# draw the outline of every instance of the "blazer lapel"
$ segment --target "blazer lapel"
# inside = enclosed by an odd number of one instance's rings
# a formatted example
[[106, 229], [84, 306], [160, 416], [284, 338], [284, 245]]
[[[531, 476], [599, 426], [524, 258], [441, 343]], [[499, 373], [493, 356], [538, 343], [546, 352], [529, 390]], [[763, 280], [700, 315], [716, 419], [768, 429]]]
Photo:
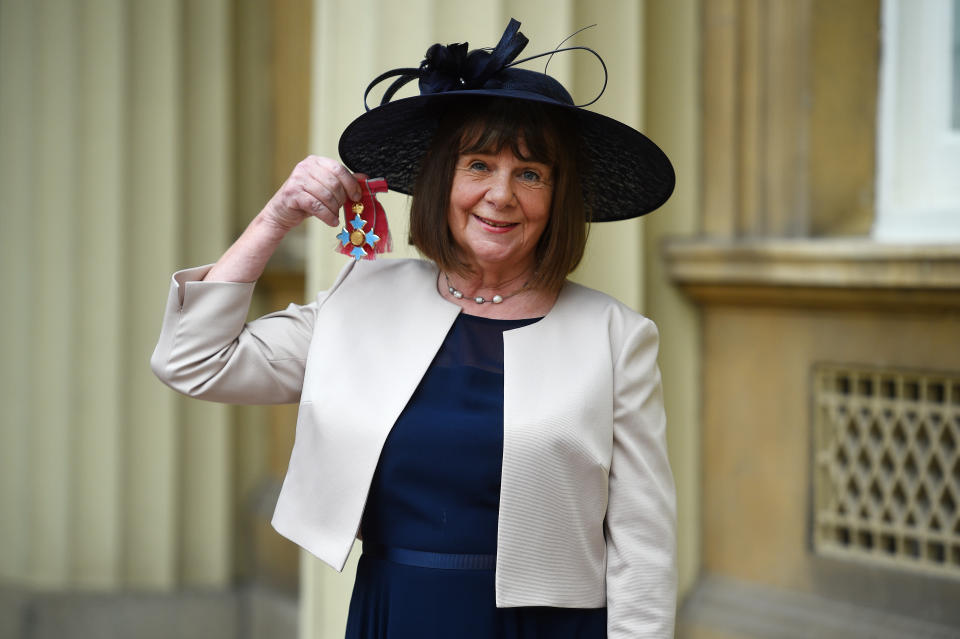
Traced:
[[496, 590], [498, 605], [542, 605], [530, 587], [531, 574], [571, 574], [587, 576], [573, 601], [594, 601], [603, 560], [604, 542], [601, 524], [606, 503], [606, 492], [591, 489], [604, 484], [611, 451], [612, 383], [608, 321], [582, 287], [567, 282], [550, 312], [539, 322], [504, 333], [504, 438], [499, 515]]
[[359, 525], [369, 487], [385, 439], [428, 368], [460, 310], [442, 298], [436, 290], [437, 271], [432, 264], [415, 260], [386, 260], [374, 263], [358, 263], [342, 285], [331, 291], [317, 315], [305, 375], [295, 446], [273, 522], [280, 532], [338, 570], [343, 568]]
[[[427, 370], [459, 312], [460, 308], [441, 298], [436, 289], [437, 272], [431, 264], [417, 261], [405, 261], [383, 269], [370, 269], [368, 286], [352, 286], [341, 290], [343, 308], [355, 310], [332, 314], [349, 317], [349, 326], [345, 327], [343, 357], [352, 362], [348, 369], [353, 371], [362, 396], [373, 401], [365, 402], [363, 424], [384, 438], [416, 389]], [[367, 269], [358, 269], [358, 274], [367, 275]], [[388, 268], [392, 273], [379, 273]]]

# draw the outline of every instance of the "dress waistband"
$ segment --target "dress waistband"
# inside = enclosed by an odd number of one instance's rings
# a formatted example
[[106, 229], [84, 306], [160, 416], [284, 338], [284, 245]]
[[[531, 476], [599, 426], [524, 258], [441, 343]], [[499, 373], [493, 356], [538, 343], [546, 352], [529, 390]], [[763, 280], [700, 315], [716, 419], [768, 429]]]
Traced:
[[496, 565], [496, 554], [467, 554], [439, 553], [407, 549], [376, 544], [363, 543], [363, 554], [371, 558], [387, 560], [396, 563], [410, 566], [441, 569], [476, 570], [494, 570]]

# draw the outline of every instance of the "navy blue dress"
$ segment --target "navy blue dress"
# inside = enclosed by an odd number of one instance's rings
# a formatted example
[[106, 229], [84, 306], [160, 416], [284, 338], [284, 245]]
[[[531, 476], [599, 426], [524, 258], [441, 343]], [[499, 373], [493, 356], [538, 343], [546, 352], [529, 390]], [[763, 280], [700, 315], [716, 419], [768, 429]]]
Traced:
[[[494, 320], [460, 313], [419, 386], [387, 438], [371, 486], [361, 526], [364, 552], [360, 559], [350, 605], [346, 639], [598, 639], [606, 637], [606, 609], [574, 609], [531, 607], [498, 609], [495, 605], [494, 575], [503, 441], [503, 331], [530, 324], [538, 320]], [[435, 557], [443, 567], [431, 566]]]

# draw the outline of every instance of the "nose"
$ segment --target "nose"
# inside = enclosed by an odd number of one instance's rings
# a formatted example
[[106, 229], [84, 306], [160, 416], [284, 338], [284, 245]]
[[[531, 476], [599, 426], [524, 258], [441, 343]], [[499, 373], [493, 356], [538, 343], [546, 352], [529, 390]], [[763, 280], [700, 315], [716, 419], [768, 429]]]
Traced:
[[486, 192], [486, 200], [498, 209], [505, 208], [513, 203], [515, 196], [513, 180], [509, 172], [503, 171], [496, 171], [490, 178], [490, 182], [489, 187]]

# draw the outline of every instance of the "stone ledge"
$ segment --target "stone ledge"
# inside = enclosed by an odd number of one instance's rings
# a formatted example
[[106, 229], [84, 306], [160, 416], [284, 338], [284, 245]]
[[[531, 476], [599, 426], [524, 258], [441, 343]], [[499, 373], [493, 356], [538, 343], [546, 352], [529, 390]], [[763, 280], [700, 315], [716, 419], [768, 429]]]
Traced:
[[707, 304], [762, 304], [823, 307], [845, 307], [919, 309], [960, 308], [960, 244], [941, 245], [880, 243], [867, 239], [784, 240], [779, 239], [745, 240], [673, 239], [664, 244], [664, 256], [669, 277], [695, 301]]
[[938, 639], [948, 639], [960, 636], [960, 628], [855, 605], [814, 594], [782, 590], [763, 585], [715, 576], [704, 576], [686, 600], [679, 614], [677, 635], [679, 639], [712, 639], [716, 637], [744, 639]]
[[182, 591], [171, 593], [124, 592], [115, 593], [63, 592], [36, 592], [4, 585], [0, 591], [0, 639], [63, 639], [95, 637], [106, 639], [125, 639], [129, 637], [167, 639], [171, 637], [206, 639], [296, 639], [298, 623], [297, 597], [254, 586], [238, 590]]

